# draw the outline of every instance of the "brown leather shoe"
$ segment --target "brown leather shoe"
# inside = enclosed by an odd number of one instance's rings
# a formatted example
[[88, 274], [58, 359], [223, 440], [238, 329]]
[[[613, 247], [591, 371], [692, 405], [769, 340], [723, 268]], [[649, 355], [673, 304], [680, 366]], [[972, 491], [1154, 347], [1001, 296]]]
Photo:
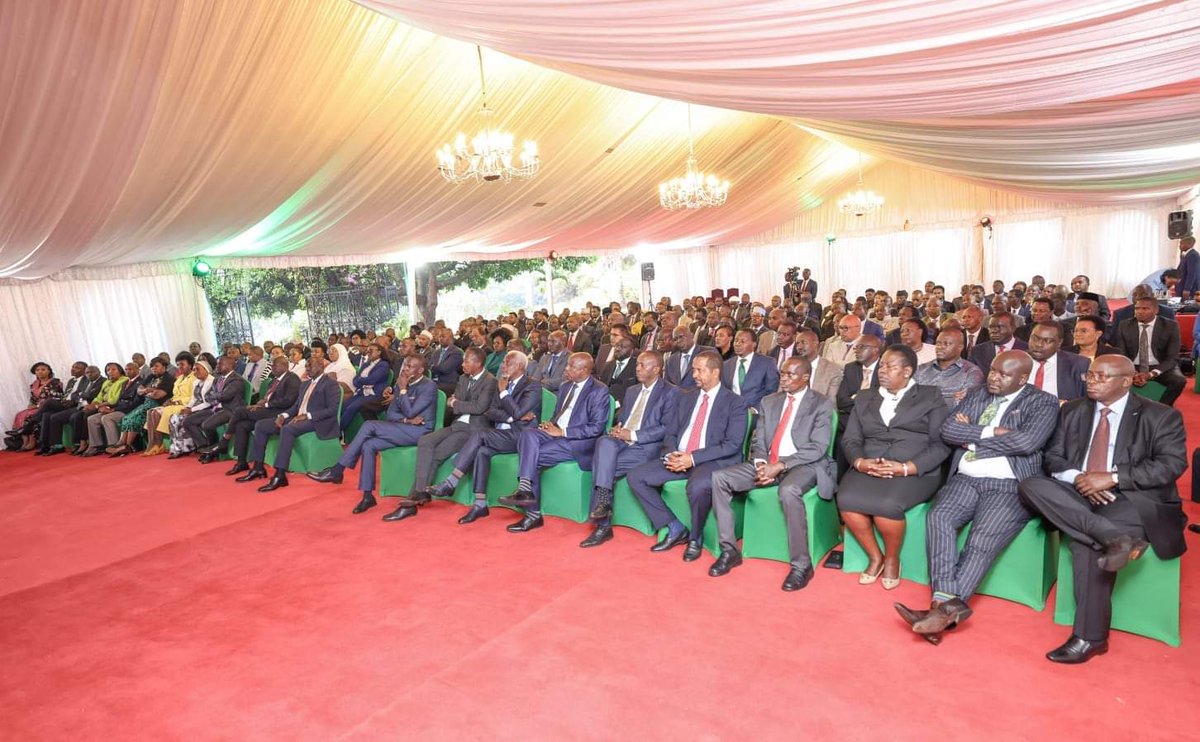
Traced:
[[939, 634], [955, 626], [970, 617], [973, 611], [964, 601], [957, 597], [933, 606], [926, 616], [912, 625], [913, 631], [920, 634]]

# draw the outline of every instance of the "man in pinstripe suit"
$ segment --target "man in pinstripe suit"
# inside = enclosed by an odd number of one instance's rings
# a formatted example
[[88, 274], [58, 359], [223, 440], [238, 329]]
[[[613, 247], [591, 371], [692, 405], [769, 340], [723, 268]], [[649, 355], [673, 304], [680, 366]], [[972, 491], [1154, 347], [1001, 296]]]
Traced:
[[[942, 632], [971, 616], [968, 601], [996, 558], [1033, 516], [1018, 497], [1018, 482], [1041, 472], [1042, 450], [1054, 431], [1058, 417], [1057, 397], [1028, 384], [1034, 361], [1026, 352], [1013, 350], [994, 357], [985, 386], [972, 391], [957, 406], [941, 428], [944, 442], [959, 447], [952, 461], [950, 478], [938, 493], [936, 503], [927, 516], [927, 539], [933, 595], [929, 611], [914, 611], [896, 602], [895, 608], [916, 631], [932, 643], [940, 643]], [[961, 557], [957, 549], [957, 533], [970, 521], [972, 528]]]

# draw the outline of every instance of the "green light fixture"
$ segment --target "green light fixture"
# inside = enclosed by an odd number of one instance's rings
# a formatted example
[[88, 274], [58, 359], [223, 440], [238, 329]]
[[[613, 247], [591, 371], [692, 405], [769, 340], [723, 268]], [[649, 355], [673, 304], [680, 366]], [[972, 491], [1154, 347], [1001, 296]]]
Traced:
[[192, 268], [192, 273], [195, 278], [202, 278], [208, 276], [212, 270], [212, 266], [207, 262], [201, 258], [197, 258], [193, 263]]

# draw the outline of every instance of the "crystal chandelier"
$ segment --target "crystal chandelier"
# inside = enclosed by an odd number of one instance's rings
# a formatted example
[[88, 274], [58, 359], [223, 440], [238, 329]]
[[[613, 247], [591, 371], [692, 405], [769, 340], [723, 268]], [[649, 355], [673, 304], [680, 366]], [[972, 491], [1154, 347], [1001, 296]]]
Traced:
[[863, 183], [861, 161], [861, 153], [859, 153], [858, 160], [859, 172], [856, 191], [847, 194], [838, 201], [838, 207], [842, 213], [860, 216], [877, 211], [881, 208], [885, 199], [871, 191], [863, 189]]
[[691, 108], [689, 103], [687, 108], [688, 122], [688, 143], [689, 153], [685, 175], [660, 184], [659, 193], [661, 206], [669, 210], [687, 209], [691, 210], [722, 205], [726, 202], [730, 186], [729, 181], [722, 181], [714, 175], [701, 172], [697, 169], [691, 130]]
[[[447, 181], [457, 184], [472, 180], [492, 182], [499, 180], [509, 182], [514, 179], [529, 179], [535, 176], [539, 170], [540, 160], [535, 142], [526, 140], [519, 156], [519, 164], [514, 164], [514, 135], [490, 127], [485, 123], [485, 128], [472, 139], [469, 148], [466, 135], [459, 132], [453, 145], [444, 145], [437, 153], [439, 171]], [[495, 112], [488, 107], [486, 99], [486, 86], [481, 48], [477, 46], [481, 87], [481, 107], [478, 114], [487, 122]]]

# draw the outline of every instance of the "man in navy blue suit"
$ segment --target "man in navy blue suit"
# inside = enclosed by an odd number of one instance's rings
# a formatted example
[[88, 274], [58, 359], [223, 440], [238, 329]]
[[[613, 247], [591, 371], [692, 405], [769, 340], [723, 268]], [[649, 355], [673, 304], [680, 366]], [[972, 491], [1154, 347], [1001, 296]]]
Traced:
[[338, 411], [341, 399], [341, 388], [335, 380], [323, 376], [326, 363], [322, 358], [310, 357], [305, 365], [309, 378], [300, 389], [296, 400], [291, 408], [275, 417], [262, 420], [255, 424], [253, 442], [249, 458], [253, 463], [251, 470], [235, 481], [246, 482], [266, 477], [264, 462], [266, 446], [270, 436], [279, 433], [279, 442], [274, 462], [275, 472], [267, 484], [258, 489], [262, 492], [268, 492], [288, 485], [286, 473], [295, 439], [308, 432], [315, 432], [319, 438], [328, 440], [339, 436]]
[[1179, 243], [1180, 255], [1180, 261], [1178, 266], [1179, 280], [1175, 287], [1176, 296], [1195, 298], [1200, 291], [1200, 255], [1195, 248], [1195, 237], [1190, 235], [1181, 239]]
[[523, 519], [506, 527], [509, 532], [525, 532], [543, 526], [540, 503], [540, 470], [567, 461], [577, 461], [582, 470], [590, 471], [596, 439], [603, 434], [611, 413], [611, 399], [606, 386], [591, 376], [595, 361], [589, 353], [572, 353], [568, 361], [553, 417], [536, 428], [523, 431], [517, 441], [517, 451], [520, 458], [517, 489], [509, 496], [499, 499], [502, 505], [524, 509]]
[[463, 359], [463, 351], [454, 344], [454, 333], [448, 328], [444, 327], [437, 330], [437, 338], [440, 348], [432, 353], [430, 357], [430, 369], [431, 377], [435, 384], [448, 395], [454, 394], [461, 371]]
[[1086, 383], [1085, 378], [1089, 365], [1088, 359], [1062, 350], [1063, 330], [1061, 323], [1049, 320], [1033, 324], [1029, 337], [1028, 353], [1035, 360], [1030, 382], [1039, 389], [1054, 394], [1062, 403], [1086, 396]]
[[579, 545], [584, 548], [597, 546], [612, 538], [611, 513], [615, 480], [636, 467], [656, 457], [665, 434], [666, 425], [674, 420], [678, 389], [662, 379], [663, 361], [661, 352], [646, 350], [637, 356], [636, 367], [638, 384], [626, 390], [618, 422], [607, 435], [597, 439], [592, 461], [593, 485], [590, 515], [595, 525], [592, 534]]
[[[715, 351], [701, 354], [692, 360], [693, 373], [699, 389], [679, 395], [675, 420], [669, 424], [660, 450], [661, 460], [652, 460], [632, 470], [626, 478], [633, 492], [637, 496], [655, 529], [667, 528], [667, 534], [650, 549], [660, 553], [687, 542], [683, 560], [692, 561], [700, 557], [703, 528], [712, 506], [712, 473], [740, 461], [747, 423], [747, 408], [741, 397], [723, 388], [720, 382], [722, 360]], [[691, 531], [677, 519], [662, 499], [661, 488], [668, 481], [685, 480], [693, 525]]]
[[754, 331], [748, 329], [739, 331], [736, 335], [733, 346], [735, 356], [724, 363], [721, 376], [722, 385], [740, 395], [747, 407], [757, 409], [763, 397], [776, 391], [779, 386], [779, 372], [774, 361], [769, 357], [756, 353], [757, 341]]
[[681, 326], [675, 329], [672, 336], [674, 341], [675, 351], [670, 357], [665, 360], [664, 376], [668, 382], [683, 389], [689, 389], [697, 387], [692, 372], [692, 361], [696, 355], [708, 351], [716, 350], [710, 346], [696, 344], [695, 334], [691, 331]]

